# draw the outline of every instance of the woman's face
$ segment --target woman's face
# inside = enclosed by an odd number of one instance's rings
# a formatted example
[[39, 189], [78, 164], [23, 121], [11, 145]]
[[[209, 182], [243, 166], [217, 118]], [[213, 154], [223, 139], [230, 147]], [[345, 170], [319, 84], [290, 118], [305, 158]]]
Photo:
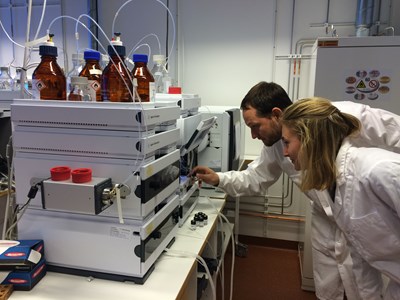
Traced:
[[284, 146], [284, 148], [283, 153], [285, 157], [289, 157], [293, 164], [295, 168], [295, 170], [301, 170], [300, 165], [298, 158], [299, 153], [301, 146], [301, 142], [299, 138], [287, 127], [284, 125], [282, 125], [282, 139]]

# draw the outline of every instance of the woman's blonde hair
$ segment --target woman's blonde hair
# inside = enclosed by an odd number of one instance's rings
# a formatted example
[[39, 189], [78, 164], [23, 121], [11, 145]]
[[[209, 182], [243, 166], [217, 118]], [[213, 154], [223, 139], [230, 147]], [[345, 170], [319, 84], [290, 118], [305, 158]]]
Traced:
[[334, 186], [337, 175], [337, 170], [335, 164], [336, 157], [341, 146], [343, 139], [350, 135], [358, 133], [361, 127], [360, 121], [355, 117], [349, 114], [340, 112], [328, 99], [317, 97], [298, 100], [284, 111], [282, 118], [282, 124], [298, 137], [301, 142], [301, 146], [298, 155], [298, 159], [302, 173], [302, 180], [300, 188], [303, 192], [312, 189], [322, 190], [325, 189], [330, 189]]

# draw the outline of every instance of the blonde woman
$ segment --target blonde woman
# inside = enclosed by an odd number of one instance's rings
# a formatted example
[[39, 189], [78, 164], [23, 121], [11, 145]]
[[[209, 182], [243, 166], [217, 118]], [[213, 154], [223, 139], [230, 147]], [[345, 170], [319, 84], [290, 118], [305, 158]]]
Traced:
[[362, 129], [360, 121], [352, 115], [341, 112], [327, 99], [319, 98], [312, 98], [297, 101], [283, 112], [281, 123], [282, 127], [282, 139], [284, 146], [284, 155], [290, 158], [296, 170], [301, 170], [301, 181], [300, 188], [305, 192], [312, 190], [329, 190], [329, 196], [320, 201], [325, 210], [333, 219], [348, 241], [357, 284], [362, 284], [364, 275], [370, 279], [372, 273], [379, 282], [381, 272], [390, 278], [384, 299], [400, 299], [400, 154], [378, 148], [354, 147], [350, 140], [356, 138]]

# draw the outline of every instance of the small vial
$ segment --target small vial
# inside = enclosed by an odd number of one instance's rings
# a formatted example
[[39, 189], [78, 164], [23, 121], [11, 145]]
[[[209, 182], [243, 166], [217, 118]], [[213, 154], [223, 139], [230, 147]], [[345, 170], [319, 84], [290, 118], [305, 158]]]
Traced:
[[199, 226], [200, 228], [200, 223], [199, 216], [196, 214], [195, 213], [194, 220], [196, 222], [196, 226]]
[[198, 217], [198, 221], [199, 227], [203, 227], [204, 225], [204, 221], [202, 216], [200, 214]]
[[208, 224], [208, 216], [204, 214], [203, 217], [203, 222], [205, 226]]
[[193, 219], [192, 218], [190, 225], [190, 229], [192, 230], [196, 230], [197, 224], [196, 226], [196, 221]]

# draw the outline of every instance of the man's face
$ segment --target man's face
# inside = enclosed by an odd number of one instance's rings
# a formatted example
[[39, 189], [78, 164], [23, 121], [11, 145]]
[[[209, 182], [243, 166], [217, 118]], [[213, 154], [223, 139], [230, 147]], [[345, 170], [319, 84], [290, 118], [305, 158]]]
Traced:
[[301, 170], [301, 169], [298, 158], [300, 149], [301, 147], [301, 142], [297, 136], [290, 129], [284, 125], [282, 127], [282, 139], [284, 146], [283, 153], [285, 157], [289, 157], [297, 171]]
[[246, 125], [250, 128], [251, 132], [252, 138], [261, 140], [265, 146], [271, 146], [275, 143], [281, 139], [282, 132], [281, 131], [281, 126], [279, 120], [279, 116], [274, 116], [274, 114], [268, 117], [261, 117], [257, 116], [256, 108], [250, 107], [250, 108], [242, 111], [243, 118]]

